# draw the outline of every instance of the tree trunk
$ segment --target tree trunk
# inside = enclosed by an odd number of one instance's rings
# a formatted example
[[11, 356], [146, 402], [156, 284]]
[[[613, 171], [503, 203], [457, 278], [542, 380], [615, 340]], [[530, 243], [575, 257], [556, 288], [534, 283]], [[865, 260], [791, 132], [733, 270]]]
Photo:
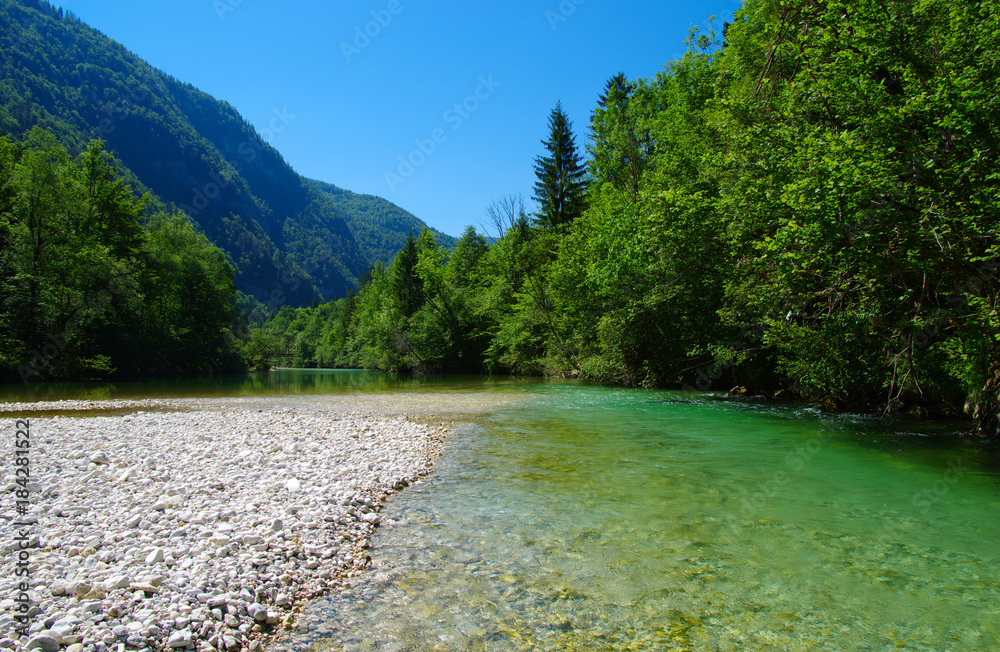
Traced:
[[975, 409], [974, 416], [976, 424], [976, 433], [985, 439], [985, 443], [1000, 443], [1000, 365], [992, 364], [987, 375], [987, 380], [983, 388]]

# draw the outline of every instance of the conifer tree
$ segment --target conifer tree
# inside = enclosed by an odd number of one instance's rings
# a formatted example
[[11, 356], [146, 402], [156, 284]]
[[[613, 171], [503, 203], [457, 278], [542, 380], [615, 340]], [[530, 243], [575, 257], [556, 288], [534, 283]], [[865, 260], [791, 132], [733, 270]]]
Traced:
[[540, 204], [537, 218], [540, 224], [547, 228], [555, 228], [568, 223], [581, 215], [585, 209], [586, 169], [581, 163], [572, 130], [572, 125], [559, 102], [550, 115], [549, 122], [550, 134], [547, 140], [542, 141], [548, 152], [548, 156], [538, 157], [534, 167], [538, 180], [535, 185], [534, 199]]
[[650, 148], [648, 133], [637, 133], [629, 103], [638, 84], [627, 79], [624, 73], [618, 73], [607, 82], [604, 93], [599, 97], [598, 104], [591, 117], [591, 137], [594, 143], [589, 147], [591, 172], [595, 184], [610, 183], [629, 194], [633, 202], [638, 199], [640, 182]]

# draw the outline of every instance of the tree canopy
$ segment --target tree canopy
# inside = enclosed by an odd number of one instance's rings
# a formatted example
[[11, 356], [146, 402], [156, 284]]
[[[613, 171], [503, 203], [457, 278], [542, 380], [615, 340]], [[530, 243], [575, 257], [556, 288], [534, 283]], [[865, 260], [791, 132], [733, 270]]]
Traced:
[[[357, 296], [330, 309], [328, 342], [337, 342], [332, 363], [399, 369], [512, 371], [583, 377], [635, 385], [793, 393], [827, 407], [951, 416], [966, 411], [986, 439], [997, 437], [1000, 400], [1000, 321], [997, 300], [1000, 114], [994, 108], [1000, 89], [999, 0], [903, 0], [843, 2], [748, 0], [721, 34], [692, 32], [688, 52], [650, 79], [613, 77], [598, 96], [590, 123], [587, 170], [577, 156], [569, 118], [558, 104], [551, 114], [545, 155], [536, 161], [537, 222], [524, 219], [514, 200], [497, 200], [487, 211], [497, 235], [491, 244], [469, 230], [450, 256], [424, 233], [388, 266], [377, 268]], [[321, 309], [302, 309], [300, 319], [312, 325]], [[264, 327], [288, 337], [277, 322]]]
[[144, 218], [148, 197], [135, 198], [100, 141], [93, 141], [83, 153], [73, 159], [49, 132], [35, 127], [21, 144], [0, 136], [0, 323], [0, 377], [9, 380], [31, 381], [116, 375], [140, 376], [169, 373], [190, 373], [243, 368], [232, 346], [236, 324], [234, 270], [222, 253], [181, 216], [153, 215], [151, 219]]

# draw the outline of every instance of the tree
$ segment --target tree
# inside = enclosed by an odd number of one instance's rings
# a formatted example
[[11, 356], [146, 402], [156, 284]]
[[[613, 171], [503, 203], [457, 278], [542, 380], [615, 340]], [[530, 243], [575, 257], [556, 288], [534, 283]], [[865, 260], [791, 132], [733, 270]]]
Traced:
[[495, 238], [498, 240], [503, 238], [507, 231], [515, 227], [521, 221], [527, 222], [527, 215], [525, 210], [524, 199], [521, 194], [510, 194], [494, 200], [486, 207], [486, 223], [481, 223], [482, 229], [489, 234], [491, 230], [496, 232]]
[[408, 236], [404, 246], [397, 255], [389, 270], [393, 294], [400, 311], [404, 317], [409, 318], [419, 309], [423, 302], [422, 282], [417, 276], [415, 269], [418, 261], [419, 253], [418, 242], [411, 232]]
[[157, 345], [147, 353], [145, 364], [154, 371], [170, 370], [177, 372], [205, 372], [224, 367], [230, 363], [231, 343], [227, 336], [235, 321], [234, 314], [236, 291], [233, 284], [234, 270], [221, 251], [215, 247], [182, 216], [160, 214], [153, 217], [149, 226], [148, 257], [150, 262], [144, 280], [146, 303], [142, 324], [147, 330], [147, 339]]
[[549, 155], [536, 158], [534, 169], [538, 179], [535, 185], [534, 199], [539, 203], [538, 222], [546, 228], [557, 228], [569, 223], [581, 215], [585, 209], [586, 171], [580, 160], [572, 130], [572, 125], [559, 102], [550, 114], [549, 122], [550, 136], [543, 142]]
[[598, 106], [591, 116], [591, 137], [594, 143], [588, 148], [591, 155], [590, 165], [593, 177], [598, 184], [610, 183], [620, 190], [627, 192], [633, 202], [637, 200], [643, 169], [649, 154], [650, 140], [649, 134], [636, 133], [630, 103], [637, 84], [627, 79], [623, 73], [618, 73], [607, 82], [604, 93], [599, 97]]

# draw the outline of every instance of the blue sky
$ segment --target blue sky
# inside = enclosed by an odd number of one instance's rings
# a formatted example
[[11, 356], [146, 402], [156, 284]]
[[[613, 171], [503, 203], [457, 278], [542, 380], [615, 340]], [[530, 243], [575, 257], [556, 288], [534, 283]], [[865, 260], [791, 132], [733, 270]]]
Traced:
[[607, 79], [621, 70], [631, 78], [649, 77], [682, 54], [688, 30], [717, 15], [718, 27], [739, 8], [739, 0], [707, 0], [703, 2], [617, 0], [509, 0], [503, 3], [399, 0], [365, 0], [358, 2], [235, 0], [66, 0], [57, 3], [160, 69], [234, 105], [300, 174], [354, 191], [385, 197], [447, 234], [458, 235], [466, 225], [482, 223], [485, 205], [497, 197], [518, 192], [530, 199], [534, 181], [533, 162], [542, 152], [549, 112], [560, 99], [574, 124], [578, 147], [585, 147], [590, 115]]

